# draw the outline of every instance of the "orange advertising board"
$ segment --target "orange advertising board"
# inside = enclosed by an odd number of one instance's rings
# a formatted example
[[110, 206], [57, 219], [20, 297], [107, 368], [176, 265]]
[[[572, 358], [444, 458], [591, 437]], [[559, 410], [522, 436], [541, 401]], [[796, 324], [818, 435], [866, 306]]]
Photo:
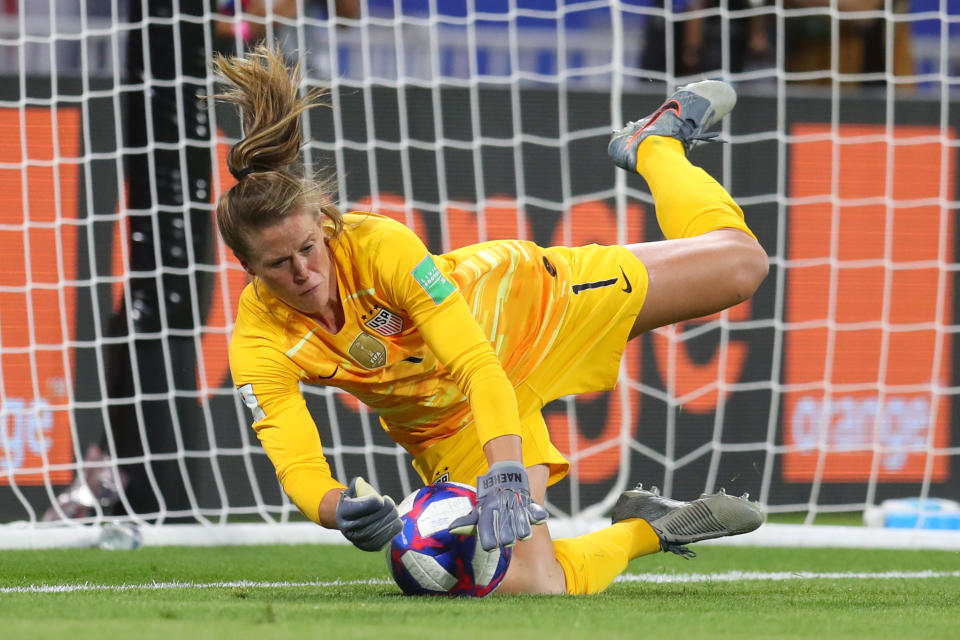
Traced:
[[[949, 386], [952, 334], [944, 330], [951, 322], [955, 281], [946, 264], [954, 257], [953, 216], [947, 205], [955, 192], [955, 148], [945, 146], [939, 127], [850, 125], [801, 124], [792, 128], [784, 313], [783, 412], [783, 477], [790, 482], [860, 482], [874, 477], [883, 482], [947, 478], [949, 457], [934, 453], [950, 445], [950, 398], [937, 390]], [[70, 401], [74, 380], [74, 356], [71, 341], [75, 335], [81, 122], [78, 108], [0, 109], [0, 183], [5, 203], [0, 213], [0, 247], [5, 262], [0, 272], [0, 484], [40, 484], [46, 480], [59, 485], [73, 480], [74, 447]], [[561, 411], [548, 414], [547, 423], [557, 446], [575, 462], [574, 472], [581, 481], [596, 482], [612, 477], [620, 464], [624, 425], [620, 424], [621, 409], [634, 418], [640, 413], [641, 393], [632, 387], [628, 391], [579, 398], [585, 404], [603, 397], [607, 418], [598, 436], [586, 438]], [[671, 346], [666, 333], [654, 334], [652, 354], [662, 368], [678, 372], [665, 383], [690, 412], [710, 412], [724, 399], [712, 380], [737, 381], [745, 362], [746, 345], [733, 340], [726, 357], [699, 363]], [[487, 237], [532, 237], [527, 218], [510, 198], [491, 198], [481, 213], [450, 207], [445, 231], [452, 247], [477, 241], [481, 223]], [[234, 268], [220, 285], [204, 335], [201, 390], [217, 389], [227, 378], [226, 337], [245, 274]], [[606, 201], [580, 203], [569, 216], [570, 226], [558, 225], [551, 243], [616, 242], [616, 216]], [[630, 380], [640, 380], [641, 343], [637, 340], [626, 348], [625, 367]], [[406, 217], [403, 200], [382, 195], [376, 204], [383, 213]], [[641, 240], [641, 210], [627, 211], [629, 239]], [[746, 304], [728, 311], [732, 319], [747, 319], [751, 308]], [[407, 223], [422, 234], [426, 223], [415, 215]], [[113, 267], [122, 274], [122, 258]]]
[[70, 482], [74, 475], [68, 466], [74, 460], [70, 400], [73, 383], [74, 355], [70, 343], [74, 335], [75, 314], [79, 177], [80, 113], [77, 107], [52, 108], [34, 107], [23, 109], [0, 108], [0, 191], [5, 201], [0, 213], [0, 253], [3, 257], [3, 267], [0, 271], [0, 484], [39, 484], [45, 481], [42, 469], [53, 484]]
[[945, 205], [954, 192], [955, 147], [945, 147], [939, 127], [897, 126], [890, 131], [882, 125], [797, 124], [791, 131], [789, 188], [791, 201], [788, 213], [784, 363], [783, 442], [785, 446], [783, 473], [787, 481], [861, 482], [873, 477], [882, 482], [920, 481], [929, 473], [934, 481], [947, 479], [949, 458], [929, 450], [949, 446], [950, 405], [948, 396], [937, 390], [949, 386], [951, 334], [946, 331], [953, 305], [954, 275], [946, 267], [954, 253], [952, 211]]

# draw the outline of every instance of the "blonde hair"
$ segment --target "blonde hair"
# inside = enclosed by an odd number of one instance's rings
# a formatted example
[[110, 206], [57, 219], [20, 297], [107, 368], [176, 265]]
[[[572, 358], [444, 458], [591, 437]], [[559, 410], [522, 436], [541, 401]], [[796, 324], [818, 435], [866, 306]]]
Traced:
[[240, 259], [253, 257], [248, 233], [274, 225], [293, 213], [303, 210], [328, 217], [332, 221], [334, 237], [342, 231], [343, 217], [328, 197], [335, 177], [305, 177], [298, 163], [303, 143], [300, 115], [321, 103], [317, 100], [325, 93], [317, 88], [299, 96], [300, 63], [290, 68], [279, 51], [260, 44], [244, 57], [215, 56], [213, 68], [227, 82], [228, 90], [212, 97], [234, 104], [241, 110], [244, 137], [232, 147], [227, 157], [227, 166], [238, 182], [218, 199], [216, 218], [219, 231], [224, 241]]

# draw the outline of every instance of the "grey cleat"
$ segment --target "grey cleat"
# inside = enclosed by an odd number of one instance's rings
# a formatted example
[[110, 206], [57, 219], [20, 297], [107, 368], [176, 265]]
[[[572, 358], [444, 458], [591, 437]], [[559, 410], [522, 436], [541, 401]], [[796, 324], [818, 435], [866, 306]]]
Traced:
[[709, 539], [746, 533], [757, 529], [764, 522], [764, 514], [759, 506], [749, 501], [747, 494], [740, 498], [728, 495], [722, 490], [714, 494], [704, 494], [698, 499], [691, 502], [676, 501], [662, 497], [655, 486], [648, 492], [639, 484], [637, 488], [623, 492], [612, 510], [612, 519], [614, 523], [631, 518], [639, 518], [648, 522], [660, 538], [662, 550], [693, 558], [697, 555], [682, 545]]
[[732, 86], [722, 81], [706, 80], [681, 87], [651, 115], [636, 122], [630, 122], [622, 128], [614, 132], [608, 147], [608, 153], [617, 166], [636, 173], [637, 146], [649, 136], [675, 137], [683, 143], [687, 152], [698, 142], [716, 139], [718, 133], [704, 134], [715, 124], [728, 114], [736, 104], [737, 96]]

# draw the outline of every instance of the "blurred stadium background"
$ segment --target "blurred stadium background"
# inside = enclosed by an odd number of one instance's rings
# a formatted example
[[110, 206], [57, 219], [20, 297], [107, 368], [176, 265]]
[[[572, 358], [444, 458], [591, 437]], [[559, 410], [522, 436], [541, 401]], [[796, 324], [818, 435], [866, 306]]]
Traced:
[[[948, 499], [960, 496], [960, 418], [957, 272], [957, 130], [960, 125], [960, 1], [878, 2], [849, 14], [837, 3], [660, 3], [596, 0], [366, 0], [358, 18], [338, 16], [323, 2], [295, 1], [296, 15], [250, 15], [234, 4], [187, 0], [6, 0], [0, 4], [0, 248], [0, 524], [0, 546], [86, 543], [104, 522], [139, 522], [149, 542], [185, 523], [220, 535], [222, 523], [258, 540], [324, 539], [319, 528], [296, 529], [303, 520], [282, 493], [229, 380], [226, 351], [236, 300], [247, 279], [213, 234], [212, 203], [232, 183], [222, 158], [240, 133], [235, 115], [198, 100], [216, 89], [207, 64], [215, 51], [237, 51], [246, 30], [259, 28], [307, 63], [307, 83], [330, 87], [331, 108], [310, 114], [306, 167], [336, 169], [342, 208], [375, 210], [406, 221], [437, 253], [484, 239], [521, 236], [544, 245], [631, 242], [660, 237], [643, 180], [615, 171], [604, 153], [610, 129], [652, 111], [673, 87], [705, 76], [735, 83], [741, 100], [721, 131], [729, 144], [700, 147], [691, 156], [729, 187], [771, 257], [771, 274], [754, 299], [721, 315], [660, 330], [628, 345], [618, 391], [555, 401], [546, 412], [552, 435], [574, 464], [571, 477], [550, 491], [550, 507], [557, 522], [578, 530], [593, 526], [628, 484], [656, 484], [674, 498], [689, 499], [704, 491], [748, 492], [794, 528], [773, 529], [767, 542], [815, 540], [814, 523], [855, 523], [889, 498]], [[398, 499], [417, 486], [406, 456], [386, 438], [364, 406], [334, 390], [307, 389], [328, 458], [341, 480], [359, 474]], [[815, 20], [830, 64], [820, 69], [795, 70], [788, 32], [804, 18]], [[860, 70], [843, 68], [852, 23], [892, 44]], [[709, 34], [697, 73], [683, 74], [675, 35], [698, 20]], [[734, 65], [741, 21], [757, 22], [767, 44]], [[659, 20], [667, 25], [660, 69], [643, 65]], [[948, 512], [925, 525], [960, 528], [949, 503], [934, 503]], [[930, 545], [956, 549], [960, 542], [939, 529]], [[915, 547], [923, 532], [888, 539]]]

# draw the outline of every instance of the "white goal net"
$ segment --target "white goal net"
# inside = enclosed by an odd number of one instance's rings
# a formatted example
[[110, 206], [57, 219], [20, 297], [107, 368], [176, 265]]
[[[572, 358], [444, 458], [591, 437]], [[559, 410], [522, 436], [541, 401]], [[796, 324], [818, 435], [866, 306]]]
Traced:
[[[611, 165], [605, 149], [610, 129], [647, 114], [680, 83], [708, 77], [732, 81], [741, 98], [720, 132], [728, 144], [702, 145], [690, 156], [731, 190], [770, 257], [771, 272], [754, 299], [715, 316], [657, 330], [627, 345], [618, 390], [555, 401], [544, 410], [552, 438], [572, 462], [571, 475], [548, 493], [551, 514], [577, 528], [602, 517], [622, 490], [640, 481], [680, 500], [721, 489], [760, 500], [776, 522], [849, 522], [891, 498], [919, 498], [920, 504], [960, 496], [960, 445], [957, 134], [960, 123], [960, 4], [950, 1], [580, 0], [361, 0], [359, 16], [337, 15], [332, 1], [246, 3], [211, 0], [3, 0], [0, 4], [0, 529], [14, 532], [23, 545], [50, 527], [86, 532], [110, 521], [134, 522], [149, 531], [185, 525], [283, 525], [305, 521], [283, 494], [230, 380], [226, 352], [244, 273], [216, 236], [211, 216], [215, 198], [233, 183], [223, 159], [240, 132], [235, 114], [199, 99], [216, 91], [208, 65], [215, 51], [234, 51], [259, 33], [307, 63], [307, 84], [329, 87], [330, 108], [310, 114], [305, 165], [337, 170], [340, 208], [378, 211], [408, 223], [436, 253], [486, 239], [520, 237], [542, 245], [639, 242], [660, 239], [647, 186]], [[406, 454], [388, 439], [366, 408], [337, 389], [304, 388], [335, 476], [344, 481], [358, 474], [398, 500], [419, 485]], [[267, 16], [246, 13], [264, 3]]]

